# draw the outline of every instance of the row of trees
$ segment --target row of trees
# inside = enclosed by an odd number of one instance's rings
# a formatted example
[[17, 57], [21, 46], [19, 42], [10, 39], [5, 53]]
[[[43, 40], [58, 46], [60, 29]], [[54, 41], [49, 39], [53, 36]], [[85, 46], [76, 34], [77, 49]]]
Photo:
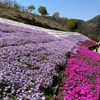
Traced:
[[[69, 20], [65, 18], [60, 18], [59, 13], [57, 12], [55, 12], [51, 17], [52, 20], [55, 21], [59, 22], [59, 23], [64, 25], [65, 26], [66, 26], [69, 31], [76, 31], [78, 27], [78, 23], [77, 20], [73, 19]], [[11, 0], [0, 0], [0, 2], [1, 2], [6, 5], [14, 8], [18, 10], [24, 11], [30, 13], [31, 13], [35, 10], [36, 10], [35, 6], [34, 5], [30, 5], [27, 7], [22, 6], [19, 4], [14, 0], [13, 1]], [[47, 11], [45, 6], [39, 6], [37, 10], [38, 10], [38, 12], [42, 15], [49, 15], [48, 11]], [[67, 20], [69, 21], [66, 21]]]
[[[30, 5], [27, 7], [22, 6], [19, 4], [14, 0], [13, 1], [11, 0], [0, 0], [0, 2], [1, 2], [6, 5], [14, 8], [18, 10], [26, 11], [27, 12], [32, 13], [32, 10], [33, 12], [36, 8], [35, 9], [34, 5]], [[48, 15], [48, 13], [46, 9], [47, 8], [43, 6], [39, 6], [38, 11], [41, 15]]]
[[[48, 15], [48, 13], [46, 9], [47, 8], [43, 6], [39, 6], [38, 11], [41, 15]], [[35, 8], [33, 5], [29, 5], [31, 6], [28, 6], [28, 10], [31, 12], [36, 9]]]
[[[78, 21], [75, 19], [71, 19], [66, 22], [66, 26], [68, 30], [74, 32], [75, 31], [79, 31], [77, 30], [78, 28]], [[38, 8], [38, 12], [42, 15], [48, 15], [48, 13], [46, 9], [46, 7], [41, 6]], [[56, 20], [60, 18], [61, 19], [58, 12], [55, 12], [52, 16], [53, 19]], [[32, 9], [33, 11], [35, 7], [32, 5], [28, 7], [28, 10], [32, 11]]]
[[[1, 2], [6, 5], [14, 8], [18, 10], [25, 11], [31, 13], [35, 10], [36, 10], [35, 6], [33, 5], [29, 5], [28, 7], [22, 6], [19, 4], [14, 0], [13, 1], [11, 0], [0, 0], [0, 2]], [[45, 6], [39, 6], [37, 10], [38, 10], [38, 12], [42, 15], [49, 15], [49, 14]], [[57, 12], [53, 12], [55, 13], [51, 16], [56, 19], [56, 18], [60, 18], [59, 15], [59, 13]]]

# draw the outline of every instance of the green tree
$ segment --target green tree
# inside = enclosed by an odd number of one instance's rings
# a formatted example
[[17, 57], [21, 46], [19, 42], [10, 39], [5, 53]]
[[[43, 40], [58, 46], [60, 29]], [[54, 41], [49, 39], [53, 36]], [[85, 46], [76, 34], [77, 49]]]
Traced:
[[47, 8], [43, 6], [39, 6], [38, 11], [41, 15], [48, 15], [48, 13], [46, 9]]
[[31, 6], [28, 6], [28, 11], [31, 13], [34, 9], [35, 11], [35, 7], [33, 5], [29, 5]]
[[78, 28], [78, 21], [75, 19], [72, 19], [68, 20], [67, 24], [67, 28], [68, 30], [73, 32], [77, 30]]

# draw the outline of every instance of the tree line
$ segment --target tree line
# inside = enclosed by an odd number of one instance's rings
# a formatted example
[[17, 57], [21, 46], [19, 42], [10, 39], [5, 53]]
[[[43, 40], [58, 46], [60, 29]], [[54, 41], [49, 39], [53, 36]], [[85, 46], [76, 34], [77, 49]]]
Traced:
[[[19, 4], [14, 0], [13, 1], [11, 0], [0, 0], [0, 2], [6, 5], [14, 8], [18, 10], [25, 11], [31, 13], [33, 12], [31, 11], [34, 11], [36, 9], [34, 5], [29, 5], [28, 7], [22, 6]], [[45, 6], [39, 6], [38, 8], [38, 12], [42, 15], [48, 15], [48, 13]]]
[[[66, 27], [69, 31], [74, 31], [72, 32], [77, 31], [78, 25], [78, 21], [76, 19], [72, 19], [68, 20], [67, 18], [60, 18], [59, 14], [61, 13], [55, 12], [54, 13], [51, 17], [51, 20], [59, 22], [61, 24]], [[36, 11], [36, 9], [34, 5], [30, 5], [27, 7], [23, 6], [19, 4], [14, 0], [0, 0], [0, 2], [6, 5], [18, 10], [27, 12], [32, 14], [35, 9]], [[43, 16], [49, 15], [49, 14], [45, 6], [39, 6], [37, 10], [38, 10], [39, 13]]]

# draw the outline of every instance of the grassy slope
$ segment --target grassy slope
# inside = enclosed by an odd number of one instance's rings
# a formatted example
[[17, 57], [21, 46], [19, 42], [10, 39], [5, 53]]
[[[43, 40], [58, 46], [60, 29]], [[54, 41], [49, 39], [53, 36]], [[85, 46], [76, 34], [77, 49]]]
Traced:
[[9, 6], [5, 5], [1, 3], [0, 4], [0, 17], [1, 17], [14, 20], [16, 21], [23, 22], [27, 24], [35, 25], [38, 26], [47, 28], [51, 29], [60, 30], [66, 30], [66, 28], [65, 28], [60, 24], [53, 21], [48, 20], [42, 17], [43, 16], [38, 16], [34, 14], [32, 14], [22, 11], [17, 10]]

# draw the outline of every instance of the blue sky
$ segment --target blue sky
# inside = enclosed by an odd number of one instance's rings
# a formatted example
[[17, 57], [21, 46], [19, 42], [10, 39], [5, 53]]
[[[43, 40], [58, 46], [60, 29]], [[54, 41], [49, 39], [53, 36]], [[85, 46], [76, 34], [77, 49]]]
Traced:
[[81, 19], [86, 21], [96, 16], [96, 15], [100, 15], [100, 0], [14, 0], [21, 5], [26, 6], [28, 6], [32, 4], [35, 6], [36, 10], [33, 12], [36, 12], [38, 14], [37, 10], [39, 6], [45, 6], [49, 14], [49, 15], [53, 15], [55, 13], [53, 12], [58, 12], [60, 13], [60, 17], [66, 17], [70, 19], [71, 18]]

